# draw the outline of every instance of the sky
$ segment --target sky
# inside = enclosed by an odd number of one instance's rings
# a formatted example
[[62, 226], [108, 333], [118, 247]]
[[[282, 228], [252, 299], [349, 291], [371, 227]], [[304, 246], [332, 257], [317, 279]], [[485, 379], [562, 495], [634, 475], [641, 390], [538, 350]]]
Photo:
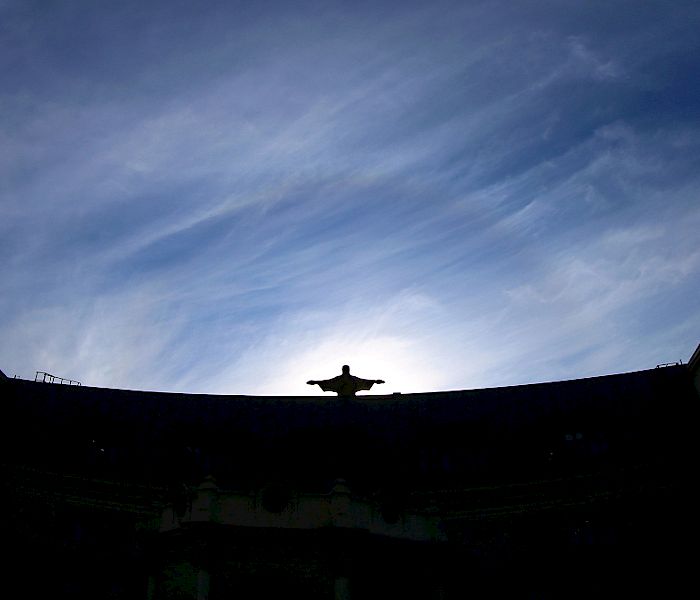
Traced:
[[700, 340], [700, 10], [697, 1], [598, 1], [264, 2], [130, 2], [0, 0], [0, 370], [32, 380], [37, 370], [96, 386], [217, 394], [322, 395], [305, 381], [334, 377], [345, 363], [360, 377], [387, 380], [370, 393], [417, 392], [513, 385], [634, 371], [689, 358]]

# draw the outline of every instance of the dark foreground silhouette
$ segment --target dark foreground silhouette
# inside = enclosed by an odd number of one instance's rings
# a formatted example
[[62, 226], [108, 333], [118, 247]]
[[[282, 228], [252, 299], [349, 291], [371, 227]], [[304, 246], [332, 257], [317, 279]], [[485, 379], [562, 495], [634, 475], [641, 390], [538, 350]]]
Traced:
[[695, 481], [700, 383], [700, 348], [688, 364], [575, 380], [516, 386], [381, 396], [382, 400], [204, 395], [109, 389], [0, 377], [0, 453], [0, 533], [6, 547], [4, 597], [133, 600], [197, 600], [289, 598], [371, 600], [444, 600], [513, 598], [559, 600], [685, 597], [694, 584], [695, 556], [687, 547], [696, 537]]
[[350, 374], [350, 367], [347, 365], [342, 365], [342, 374], [333, 378], [326, 380], [309, 380], [306, 384], [313, 385], [319, 385], [323, 391], [330, 391], [335, 392], [340, 396], [355, 396], [357, 391], [366, 390], [370, 390], [374, 384], [381, 384], [386, 383], [382, 380], [368, 380], [357, 377]]

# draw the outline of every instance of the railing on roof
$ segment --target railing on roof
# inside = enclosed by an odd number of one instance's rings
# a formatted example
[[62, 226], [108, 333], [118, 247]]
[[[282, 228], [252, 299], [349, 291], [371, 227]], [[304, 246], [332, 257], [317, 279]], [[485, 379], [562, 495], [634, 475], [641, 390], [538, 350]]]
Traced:
[[54, 383], [72, 385], [76, 385], [80, 386], [82, 382], [74, 380], [58, 377], [49, 373], [40, 371], [36, 371], [35, 378], [35, 382], [40, 381], [46, 383]]
[[682, 365], [684, 364], [682, 360], [678, 360], [680, 361], [664, 363], [656, 365], [655, 369], [671, 366], [677, 366]]

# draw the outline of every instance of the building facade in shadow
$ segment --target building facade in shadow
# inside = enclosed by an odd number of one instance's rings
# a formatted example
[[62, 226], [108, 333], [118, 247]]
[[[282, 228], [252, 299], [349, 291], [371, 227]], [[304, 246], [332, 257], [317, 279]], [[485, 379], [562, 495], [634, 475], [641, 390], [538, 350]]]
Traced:
[[278, 397], [214, 396], [116, 390], [0, 378], [2, 404], [3, 536], [12, 552], [5, 565], [13, 591], [27, 597], [198, 599], [303, 597], [310, 599], [437, 598], [613, 598], [644, 594], [673, 595], [689, 583], [692, 571], [685, 541], [694, 537], [694, 512], [690, 507], [700, 383], [698, 350], [688, 364], [586, 379], [489, 389], [361, 397]]

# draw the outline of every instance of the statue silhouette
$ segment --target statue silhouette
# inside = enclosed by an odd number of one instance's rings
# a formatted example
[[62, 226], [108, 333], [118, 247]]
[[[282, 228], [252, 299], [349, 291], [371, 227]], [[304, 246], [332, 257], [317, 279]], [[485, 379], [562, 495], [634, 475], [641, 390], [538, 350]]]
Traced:
[[375, 384], [381, 384], [386, 383], [382, 380], [368, 380], [357, 377], [350, 374], [350, 368], [347, 364], [342, 366], [342, 374], [331, 379], [325, 380], [309, 380], [306, 384], [313, 385], [319, 385], [323, 391], [331, 391], [335, 392], [340, 396], [355, 396], [356, 392], [362, 390], [369, 390]]

